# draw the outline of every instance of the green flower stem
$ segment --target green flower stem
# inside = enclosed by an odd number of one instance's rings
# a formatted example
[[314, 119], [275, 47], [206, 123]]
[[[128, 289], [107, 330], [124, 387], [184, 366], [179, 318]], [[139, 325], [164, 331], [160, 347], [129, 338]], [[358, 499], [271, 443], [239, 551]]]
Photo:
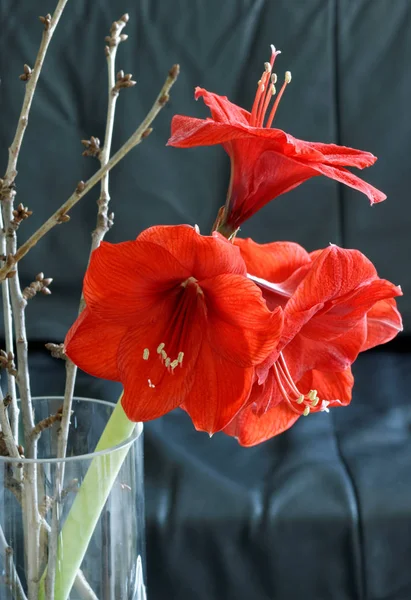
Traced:
[[[56, 566], [55, 589], [54, 595], [56, 600], [67, 600], [97, 523], [111, 489], [129, 450], [130, 444], [115, 451], [94, 457], [79, 489], [59, 537]], [[136, 425], [128, 419], [123, 410], [120, 398], [97, 445], [95, 452], [106, 450], [114, 447], [126, 441], [132, 434]], [[39, 600], [45, 600], [45, 590], [46, 570], [40, 580]]]

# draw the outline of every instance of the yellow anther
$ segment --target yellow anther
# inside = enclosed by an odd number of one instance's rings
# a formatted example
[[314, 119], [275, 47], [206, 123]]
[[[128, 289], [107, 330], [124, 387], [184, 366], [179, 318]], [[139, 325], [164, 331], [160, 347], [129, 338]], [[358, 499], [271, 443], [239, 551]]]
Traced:
[[177, 359], [180, 364], [183, 362], [184, 354], [184, 352], [179, 352], [178, 355]]
[[167, 353], [163, 350], [161, 350], [161, 357], [165, 360], [167, 357]]
[[165, 343], [160, 343], [157, 349], [157, 353], [160, 354], [161, 354], [162, 351], [165, 346]]
[[149, 356], [149, 349], [147, 348], [145, 348], [143, 352], [143, 358], [144, 360], [148, 360]]
[[178, 366], [179, 362], [178, 360], [173, 360], [170, 365], [171, 369], [174, 369]]
[[285, 83], [289, 84], [290, 83], [292, 78], [291, 73], [290, 71], [286, 71], [285, 74]]
[[273, 84], [277, 83], [277, 75], [276, 73], [272, 73], [271, 76], [271, 81]]
[[312, 401], [316, 399], [317, 397], [317, 390], [313, 389], [314, 390], [310, 390], [307, 396], [310, 401]]
[[295, 401], [299, 404], [302, 404], [304, 401], [304, 396], [302, 395], [300, 395], [298, 399]]
[[313, 399], [311, 403], [313, 407], [316, 407], [319, 403], [320, 401], [321, 400], [317, 397]]
[[271, 71], [271, 64], [269, 62], [265, 62], [264, 65], [265, 72], [270, 73]]
[[274, 84], [272, 84], [271, 87], [271, 94], [274, 96], [276, 93], [276, 88]]
[[165, 365], [167, 369], [169, 367], [171, 362], [170, 358], [167, 357], [165, 361]]
[[303, 412], [303, 416], [308, 416], [310, 413], [310, 407], [308, 406], [306, 406]]

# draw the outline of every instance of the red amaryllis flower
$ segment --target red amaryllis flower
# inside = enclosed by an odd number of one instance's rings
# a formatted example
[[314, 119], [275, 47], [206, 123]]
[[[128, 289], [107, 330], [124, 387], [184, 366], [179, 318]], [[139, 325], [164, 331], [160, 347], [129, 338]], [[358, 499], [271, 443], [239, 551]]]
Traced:
[[393, 298], [401, 294], [401, 290], [388, 281], [379, 278], [372, 263], [358, 251], [346, 250], [333, 246], [310, 255], [297, 244], [281, 243], [259, 245], [250, 240], [236, 240], [251, 276], [262, 288], [269, 307], [284, 306], [284, 330], [277, 349], [257, 370], [258, 376], [247, 404], [224, 431], [236, 437], [242, 445], [250, 446], [270, 438], [287, 429], [302, 415], [325, 410], [330, 406], [346, 405], [350, 402], [353, 379], [350, 367], [360, 352], [391, 340], [402, 328], [401, 318]]
[[174, 116], [172, 123], [172, 135], [167, 144], [182, 148], [186, 147], [221, 144], [231, 158], [231, 178], [226, 204], [217, 224], [217, 229], [226, 235], [231, 233], [272, 199], [296, 187], [306, 180], [318, 175], [323, 175], [356, 189], [367, 195], [371, 203], [383, 201], [386, 195], [353, 174], [343, 167], [356, 167], [361, 169], [373, 165], [377, 158], [370, 153], [337, 145], [302, 141], [279, 129], [270, 128], [286, 86], [291, 80], [291, 74], [286, 72], [284, 83], [269, 113], [271, 101], [275, 93], [276, 75], [271, 72], [277, 52], [272, 46], [271, 62], [265, 64], [265, 70], [259, 82], [251, 113], [232, 103], [224, 96], [220, 96], [197, 87], [195, 91], [195, 99], [201, 97], [210, 109], [212, 118], [198, 119], [180, 115]]
[[121, 381], [124, 387], [122, 405], [128, 417], [135, 421], [144, 421], [156, 418], [179, 406], [183, 406], [190, 415], [196, 428], [212, 433], [225, 427], [248, 399], [255, 376], [255, 366], [265, 360], [278, 343], [282, 325], [282, 310], [270, 311], [267, 307], [259, 287], [246, 277], [246, 267], [238, 249], [218, 234], [203, 236], [189, 226], [158, 226], [146, 230], [134, 241], [117, 244], [102, 243], [93, 253], [84, 282], [84, 294], [87, 307], [70, 329], [65, 342], [66, 354], [81, 368], [94, 376]]

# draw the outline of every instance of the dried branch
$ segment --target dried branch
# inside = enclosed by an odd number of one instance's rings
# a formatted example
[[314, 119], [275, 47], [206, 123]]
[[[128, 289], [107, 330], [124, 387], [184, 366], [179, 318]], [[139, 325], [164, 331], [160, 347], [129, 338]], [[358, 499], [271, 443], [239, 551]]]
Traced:
[[[12, 312], [10, 298], [9, 281], [6, 279], [1, 282], [3, 306], [4, 329], [6, 352], [13, 354], [14, 349], [13, 336], [13, 325]], [[16, 443], [18, 442], [18, 432], [19, 410], [17, 402], [16, 385], [15, 375], [8, 370], [7, 375], [7, 392], [11, 399], [11, 404], [9, 408], [10, 424], [13, 437]], [[4, 257], [6, 253], [6, 243], [5, 232], [3, 226], [3, 217], [0, 209], [0, 252]]]
[[[13, 210], [13, 203], [16, 192], [14, 183], [17, 175], [17, 166], [21, 145], [28, 122], [31, 105], [49, 44], [68, 0], [59, 0], [53, 15], [40, 18], [44, 25], [44, 29], [39, 49], [33, 69], [25, 68], [26, 91], [14, 138], [9, 150], [9, 157], [6, 172], [1, 184], [0, 198], [3, 204], [3, 216], [6, 229], [6, 254], [15, 254], [17, 249], [16, 230], [19, 220], [24, 220], [23, 212], [29, 217], [26, 210], [16, 215]], [[18, 379], [22, 410], [26, 451], [29, 457], [36, 457], [36, 443], [31, 440], [30, 434], [34, 426], [28, 366], [28, 346], [26, 337], [25, 314], [26, 299], [22, 295], [16, 266], [9, 259], [4, 267], [10, 272], [15, 270], [15, 274], [10, 280], [10, 293], [15, 323], [15, 331], [17, 343]], [[23, 507], [27, 564], [27, 577], [29, 596], [35, 598], [38, 592], [40, 519], [38, 513], [37, 490], [37, 476], [36, 465], [25, 465], [24, 471], [25, 481], [23, 497]]]
[[[169, 99], [169, 91], [177, 79], [179, 71], [179, 65], [174, 65], [170, 71], [166, 80], [158, 96], [148, 114], [140, 125], [125, 143], [113, 156], [104, 167], [100, 168], [89, 180], [78, 187], [69, 198], [13, 255], [15, 262], [20, 261], [38, 241], [64, 218], [69, 210], [101, 180], [101, 178], [120, 162], [129, 151], [142, 142], [152, 131], [150, 125]], [[0, 269], [0, 280], [4, 279], [13, 267], [6, 265]]]
[[5, 578], [4, 583], [13, 595], [15, 600], [27, 600], [27, 596], [25, 595], [24, 590], [16, 570], [13, 558], [13, 550], [8, 544], [3, 531], [0, 525], [0, 553], [3, 557], [5, 568]]
[[46, 418], [36, 424], [32, 431], [32, 439], [38, 439], [43, 431], [48, 428], [52, 426], [55, 422], [61, 422], [62, 418], [62, 406], [57, 412], [57, 413]]
[[3, 351], [5, 350], [0, 350], [0, 368], [3, 368], [7, 370], [9, 374], [10, 374], [14, 377], [16, 377], [17, 373], [14, 362], [14, 356], [12, 352], [11, 351], [7, 352]]
[[45, 25], [39, 49], [34, 66], [32, 71], [26, 64], [24, 71], [30, 74], [27, 80], [25, 95], [14, 139], [9, 149], [9, 158], [6, 173], [2, 185], [2, 198], [12, 202], [15, 194], [14, 183], [17, 173], [17, 164], [20, 150], [25, 131], [27, 126], [32, 102], [47, 50], [62, 13], [68, 0], [59, 0], [52, 18], [50, 15], [43, 17]]
[[20, 459], [21, 457], [19, 452], [17, 448], [16, 442], [13, 436], [9, 421], [8, 415], [3, 401], [2, 394], [0, 394], [0, 408], [1, 442], [2, 450], [1, 452], [4, 456], [4, 450], [7, 450], [7, 455], [13, 458]]

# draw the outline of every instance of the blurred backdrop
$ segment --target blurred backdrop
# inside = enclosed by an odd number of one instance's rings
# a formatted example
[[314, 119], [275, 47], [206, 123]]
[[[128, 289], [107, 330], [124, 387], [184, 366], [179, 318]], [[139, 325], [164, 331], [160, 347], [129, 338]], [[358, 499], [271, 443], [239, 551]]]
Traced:
[[[69, 0], [47, 55], [20, 157], [16, 198], [35, 212], [18, 230], [22, 242], [71, 194], [78, 180], [86, 180], [98, 167], [97, 161], [82, 156], [81, 138], [104, 137], [106, 102], [106, 66], [103, 43], [112, 21], [129, 12], [128, 41], [119, 47], [117, 65], [136, 79], [138, 85], [119, 94], [113, 148], [115, 152], [145, 116], [173, 63], [180, 63], [181, 73], [169, 103], [154, 123], [154, 132], [112, 171], [110, 188], [116, 223], [105, 239], [112, 241], [131, 239], [150, 224], [194, 223], [208, 233], [225, 198], [229, 177], [229, 159], [220, 147], [180, 150], [165, 146], [173, 113], [205, 117], [208, 110], [192, 96], [196, 84], [216, 92], [249, 109], [265, 62], [270, 57], [270, 43], [283, 51], [275, 63], [280, 82], [286, 69], [294, 75], [277, 112], [276, 126], [305, 140], [337, 143], [370, 151], [379, 157], [377, 164], [360, 175], [388, 194], [388, 201], [370, 208], [364, 195], [319, 176], [272, 202], [243, 226], [241, 234], [259, 241], [293, 240], [310, 250], [334, 243], [363, 251], [376, 265], [380, 276], [402, 285], [405, 296], [398, 301], [406, 324], [404, 334], [383, 349], [362, 355], [355, 366], [356, 385], [351, 407], [299, 421], [293, 429], [257, 448], [243, 449], [232, 439], [195, 433], [186, 415], [178, 410], [146, 426], [146, 461], [148, 586], [151, 600], [301, 600], [409, 600], [411, 594], [409, 566], [411, 559], [411, 353], [411, 237], [410, 232], [411, 136], [409, 59], [411, 55], [411, 2], [400, 0]], [[34, 392], [63, 392], [64, 367], [43, 351], [45, 341], [61, 342], [75, 317], [96, 213], [97, 188], [85, 197], [70, 213], [71, 222], [54, 228], [21, 263], [21, 279], [28, 284], [40, 270], [53, 279], [51, 297], [36, 296], [27, 309]], [[37, 15], [54, 11], [52, 0], [0, 0], [0, 73], [1, 81], [0, 158], [4, 171], [25, 87], [18, 77], [24, 64], [33, 65], [42, 31]], [[80, 375], [77, 393], [115, 400], [120, 387]]]

